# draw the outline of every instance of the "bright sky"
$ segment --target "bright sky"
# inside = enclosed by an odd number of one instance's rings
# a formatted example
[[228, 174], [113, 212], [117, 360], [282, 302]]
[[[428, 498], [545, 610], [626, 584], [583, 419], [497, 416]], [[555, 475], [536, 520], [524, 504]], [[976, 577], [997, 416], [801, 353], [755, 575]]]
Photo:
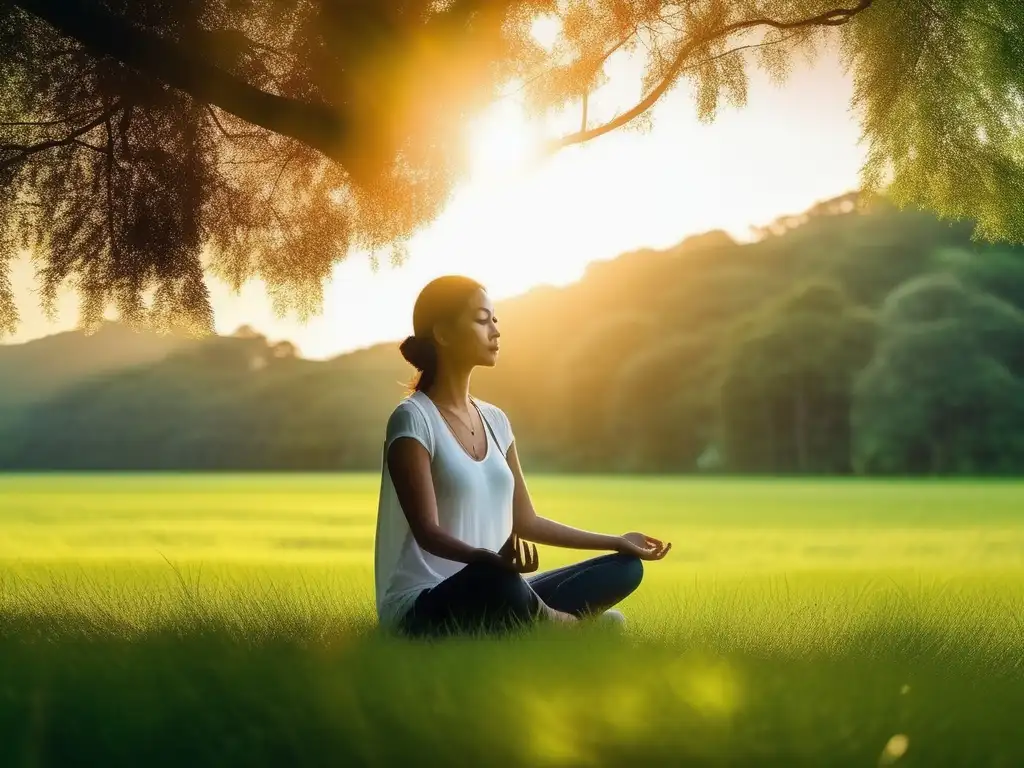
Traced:
[[[408, 262], [393, 269], [384, 257], [376, 274], [365, 256], [354, 254], [335, 268], [321, 315], [303, 324], [295, 317], [276, 319], [260, 283], [249, 283], [238, 296], [211, 279], [217, 332], [227, 333], [249, 323], [272, 340], [290, 339], [306, 357], [321, 358], [410, 334], [413, 302], [420, 288], [433, 277], [449, 273], [465, 273], [484, 283], [495, 300], [517, 294], [539, 284], [565, 284], [580, 278], [588, 263], [642, 247], [667, 248], [688, 235], [721, 227], [738, 239], [748, 239], [750, 225], [766, 223], [781, 214], [800, 212], [817, 201], [854, 189], [865, 152], [858, 143], [859, 127], [850, 110], [851, 85], [833, 54], [796, 69], [783, 86], [775, 86], [761, 72], [753, 75], [746, 108], [723, 107], [713, 124], [698, 124], [689, 87], [684, 83], [653, 109], [653, 128], [647, 132], [620, 131], [563, 151], [537, 167], [523, 168], [516, 158], [530, 132], [513, 98], [505, 99], [476, 125], [473, 135], [474, 176], [456, 192], [445, 213], [410, 242]], [[77, 322], [77, 299], [69, 294], [60, 301], [60, 317], [51, 324], [40, 313], [29, 264], [17, 263], [12, 276], [23, 322], [13, 343], [71, 328]], [[626, 54], [608, 65], [612, 82], [590, 100], [591, 125], [631, 105], [639, 91], [639, 63]]]

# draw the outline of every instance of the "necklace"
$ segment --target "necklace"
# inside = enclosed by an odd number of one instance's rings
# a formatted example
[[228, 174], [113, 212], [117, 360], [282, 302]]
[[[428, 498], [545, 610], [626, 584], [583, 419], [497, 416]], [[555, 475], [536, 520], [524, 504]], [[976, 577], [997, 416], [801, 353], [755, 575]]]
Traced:
[[[479, 461], [480, 457], [474, 447], [472, 446], [467, 447], [465, 443], [453, 427], [451, 423], [445, 415], [441, 408], [437, 408], [439, 413], [445, 421], [453, 435], [462, 447], [474, 460]], [[472, 435], [475, 435], [475, 431], [472, 427], [468, 427]], [[459, 418], [460, 423], [465, 424], [463, 420]]]
[[[455, 411], [451, 410], [446, 406], [442, 406], [443, 409], [456, 416], [463, 425], [470, 431], [471, 435], [475, 435], [475, 428], [471, 424], [467, 424]], [[445, 420], [447, 421], [447, 417]], [[474, 405], [475, 408], [475, 402]]]

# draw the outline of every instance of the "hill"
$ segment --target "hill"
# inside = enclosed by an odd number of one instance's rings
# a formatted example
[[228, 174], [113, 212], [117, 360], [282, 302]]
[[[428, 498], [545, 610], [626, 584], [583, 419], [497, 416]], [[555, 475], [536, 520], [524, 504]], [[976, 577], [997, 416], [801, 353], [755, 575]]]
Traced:
[[104, 322], [95, 332], [88, 334], [79, 330], [64, 332], [19, 344], [0, 345], [0, 413], [16, 411], [31, 403], [44, 400], [91, 377], [157, 361], [190, 342], [186, 336], [136, 331], [116, 322]]
[[[475, 373], [474, 392], [504, 408], [512, 420], [521, 454], [530, 468], [575, 471], [799, 473], [1020, 473], [1024, 465], [1024, 251], [972, 242], [970, 224], [949, 226], [924, 213], [899, 212], [883, 204], [862, 212], [849, 194], [771, 223], [756, 243], [738, 244], [721, 232], [705, 233], [664, 251], [642, 250], [592, 265], [578, 283], [562, 288], [545, 287], [498, 304], [504, 347], [498, 368]], [[383, 426], [411, 373], [391, 343], [321, 361], [299, 359], [290, 344], [273, 344], [251, 332], [151, 350], [153, 358], [76, 378], [41, 355], [22, 374], [25, 381], [53, 378], [50, 391], [24, 407], [4, 431], [0, 465], [10, 468], [378, 469]], [[66, 353], [81, 372], [92, 354], [82, 348]]]

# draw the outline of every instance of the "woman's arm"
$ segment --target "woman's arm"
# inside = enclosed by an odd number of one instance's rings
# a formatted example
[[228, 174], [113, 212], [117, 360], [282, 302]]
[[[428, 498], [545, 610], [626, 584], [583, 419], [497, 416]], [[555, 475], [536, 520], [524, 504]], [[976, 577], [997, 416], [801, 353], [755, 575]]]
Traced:
[[513, 530], [524, 539], [546, 545], [583, 550], [601, 550], [624, 551], [623, 537], [596, 533], [583, 530], [536, 515], [523, 475], [515, 443], [513, 442], [507, 454], [507, 460], [515, 479], [513, 502]]
[[614, 536], [589, 532], [553, 521], [536, 514], [526, 486], [514, 441], [507, 454], [507, 459], [515, 479], [513, 503], [513, 530], [524, 539], [538, 543], [567, 548], [608, 550], [637, 556], [644, 560], [659, 560], [665, 557], [673, 546], [639, 532], [632, 532], [619, 536]]
[[446, 532], [439, 526], [436, 501], [431, 475], [429, 454], [424, 446], [413, 438], [402, 437], [395, 440], [389, 448], [387, 458], [389, 472], [401, 506], [416, 541], [423, 550], [441, 558], [458, 562], [467, 563], [487, 557], [482, 550], [475, 548]]

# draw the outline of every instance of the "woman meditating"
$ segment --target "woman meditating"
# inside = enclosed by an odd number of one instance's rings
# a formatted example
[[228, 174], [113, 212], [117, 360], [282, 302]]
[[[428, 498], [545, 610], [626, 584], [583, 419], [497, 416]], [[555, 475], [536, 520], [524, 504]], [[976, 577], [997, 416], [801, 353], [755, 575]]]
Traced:
[[[503, 410], [469, 395], [471, 373], [476, 366], [495, 366], [499, 349], [498, 319], [484, 287], [464, 276], [445, 276], [428, 283], [417, 298], [413, 313], [414, 333], [399, 346], [403, 357], [419, 371], [411, 394], [396, 407], [387, 422], [375, 544], [375, 593], [380, 624], [414, 637], [459, 631], [501, 631], [539, 621], [574, 622], [584, 617], [603, 615], [621, 620], [621, 614], [605, 611], [633, 592], [641, 584], [644, 560], [661, 560], [672, 546], [638, 532], [617, 536], [588, 532], [547, 519], [535, 513], [522, 473], [511, 426]], [[527, 542], [585, 550], [609, 550], [608, 554], [552, 571], [538, 573], [537, 547]]]

